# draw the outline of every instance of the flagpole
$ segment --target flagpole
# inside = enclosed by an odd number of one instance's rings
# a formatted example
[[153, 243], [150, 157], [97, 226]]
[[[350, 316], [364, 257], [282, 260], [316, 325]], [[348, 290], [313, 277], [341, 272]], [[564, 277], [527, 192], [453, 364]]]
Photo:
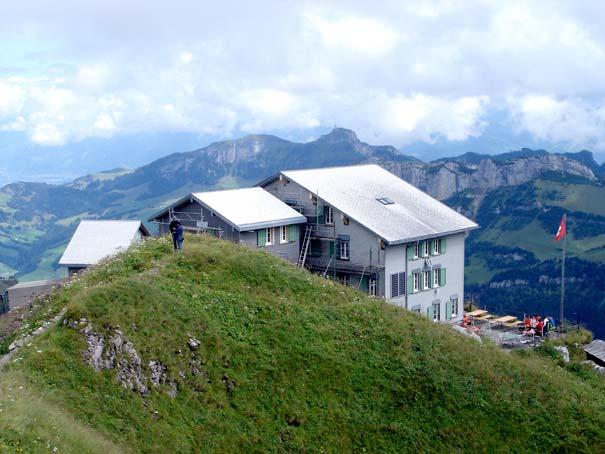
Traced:
[[[566, 248], [566, 243], [567, 231], [563, 236], [562, 260], [561, 279], [561, 287], [560, 310], [560, 314], [561, 332], [563, 332], [564, 324], [564, 305], [565, 283], [565, 270]], [[564, 224], [566, 227], [566, 213], [564, 213]]]

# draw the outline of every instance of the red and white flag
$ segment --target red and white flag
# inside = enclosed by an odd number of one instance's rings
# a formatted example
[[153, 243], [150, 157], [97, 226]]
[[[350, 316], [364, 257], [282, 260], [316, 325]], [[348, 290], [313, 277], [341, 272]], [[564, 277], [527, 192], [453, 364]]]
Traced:
[[560, 222], [560, 224], [556, 234], [554, 238], [555, 241], [560, 241], [565, 235], [566, 237], [566, 215], [564, 214]]

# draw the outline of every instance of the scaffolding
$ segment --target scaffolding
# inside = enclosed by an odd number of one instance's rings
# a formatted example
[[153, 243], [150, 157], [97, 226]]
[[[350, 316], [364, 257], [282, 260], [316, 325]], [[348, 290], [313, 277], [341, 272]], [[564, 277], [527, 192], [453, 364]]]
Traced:
[[[364, 278], [368, 278], [368, 286], [371, 286], [372, 275], [376, 278], [384, 268], [380, 263], [380, 250], [375, 258], [370, 247], [368, 259], [365, 263], [350, 260], [350, 251], [346, 254], [349, 258], [344, 258], [340, 243], [349, 241], [348, 236], [336, 234], [336, 223], [333, 217], [331, 223], [326, 222], [324, 207], [317, 196], [312, 196], [313, 207], [304, 206], [300, 197], [285, 198], [285, 203], [306, 217], [308, 222], [304, 225], [304, 229], [298, 262], [299, 267], [305, 267], [325, 277], [336, 279], [338, 274], [359, 276], [359, 289]], [[328, 244], [327, 248], [330, 253], [326, 256], [324, 244]], [[318, 248], [313, 247], [318, 244], [323, 245]], [[377, 292], [377, 287], [372, 290]]]
[[216, 228], [208, 226], [208, 222], [204, 220], [204, 216], [202, 208], [199, 212], [191, 211], [178, 211], [171, 208], [168, 211], [168, 220], [167, 222], [156, 220], [150, 221], [150, 222], [159, 226], [168, 226], [170, 223], [170, 219], [175, 218], [179, 220], [184, 230], [191, 233], [204, 234], [219, 238], [223, 238], [224, 234], [224, 230], [220, 227]]

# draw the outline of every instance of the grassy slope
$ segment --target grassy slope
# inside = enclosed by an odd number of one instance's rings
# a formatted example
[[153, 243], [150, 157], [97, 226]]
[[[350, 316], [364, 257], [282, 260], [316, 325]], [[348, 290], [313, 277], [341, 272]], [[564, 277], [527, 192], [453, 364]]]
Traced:
[[[25, 394], [8, 396], [5, 390], [0, 395], [0, 408], [12, 405], [11, 419], [0, 419], [0, 437], [6, 446], [44, 451], [48, 443], [64, 452], [108, 452], [107, 439], [135, 452], [242, 451], [336, 451], [363, 450], [394, 452], [409, 449], [450, 451], [454, 450], [509, 451], [565, 449], [603, 451], [605, 447], [605, 384], [589, 374], [583, 379], [546, 359], [503, 354], [491, 345], [480, 345], [452, 333], [450, 329], [300, 270], [266, 254], [216, 240], [188, 237], [183, 255], [172, 255], [167, 240], [156, 240], [97, 269], [52, 297], [48, 311], [67, 305], [69, 318], [87, 317], [98, 331], [118, 324], [146, 363], [158, 359], [167, 365], [169, 378], [179, 384], [176, 398], [169, 397], [163, 384], [144, 398], [117, 385], [114, 371], [95, 372], [81, 361], [84, 339], [78, 331], [60, 325], [19, 353], [20, 359], [2, 372], [2, 382], [25, 386], [34, 398], [24, 402]], [[75, 435], [58, 423], [55, 433], [34, 423], [36, 407], [87, 428], [78, 441], [86, 448], [73, 448]], [[208, 377], [190, 375], [190, 362], [194, 356]], [[202, 345], [194, 354], [186, 347], [189, 334], [198, 338]], [[225, 379], [236, 382], [232, 393], [226, 390]]]

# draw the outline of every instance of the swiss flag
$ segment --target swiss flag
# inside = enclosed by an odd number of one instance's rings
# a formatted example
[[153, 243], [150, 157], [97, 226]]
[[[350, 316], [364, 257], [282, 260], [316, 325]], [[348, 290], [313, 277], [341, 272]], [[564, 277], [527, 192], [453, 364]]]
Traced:
[[564, 214], [560, 222], [560, 224], [557, 232], [554, 238], [555, 241], [560, 241], [565, 235], [566, 237], [566, 214]]

